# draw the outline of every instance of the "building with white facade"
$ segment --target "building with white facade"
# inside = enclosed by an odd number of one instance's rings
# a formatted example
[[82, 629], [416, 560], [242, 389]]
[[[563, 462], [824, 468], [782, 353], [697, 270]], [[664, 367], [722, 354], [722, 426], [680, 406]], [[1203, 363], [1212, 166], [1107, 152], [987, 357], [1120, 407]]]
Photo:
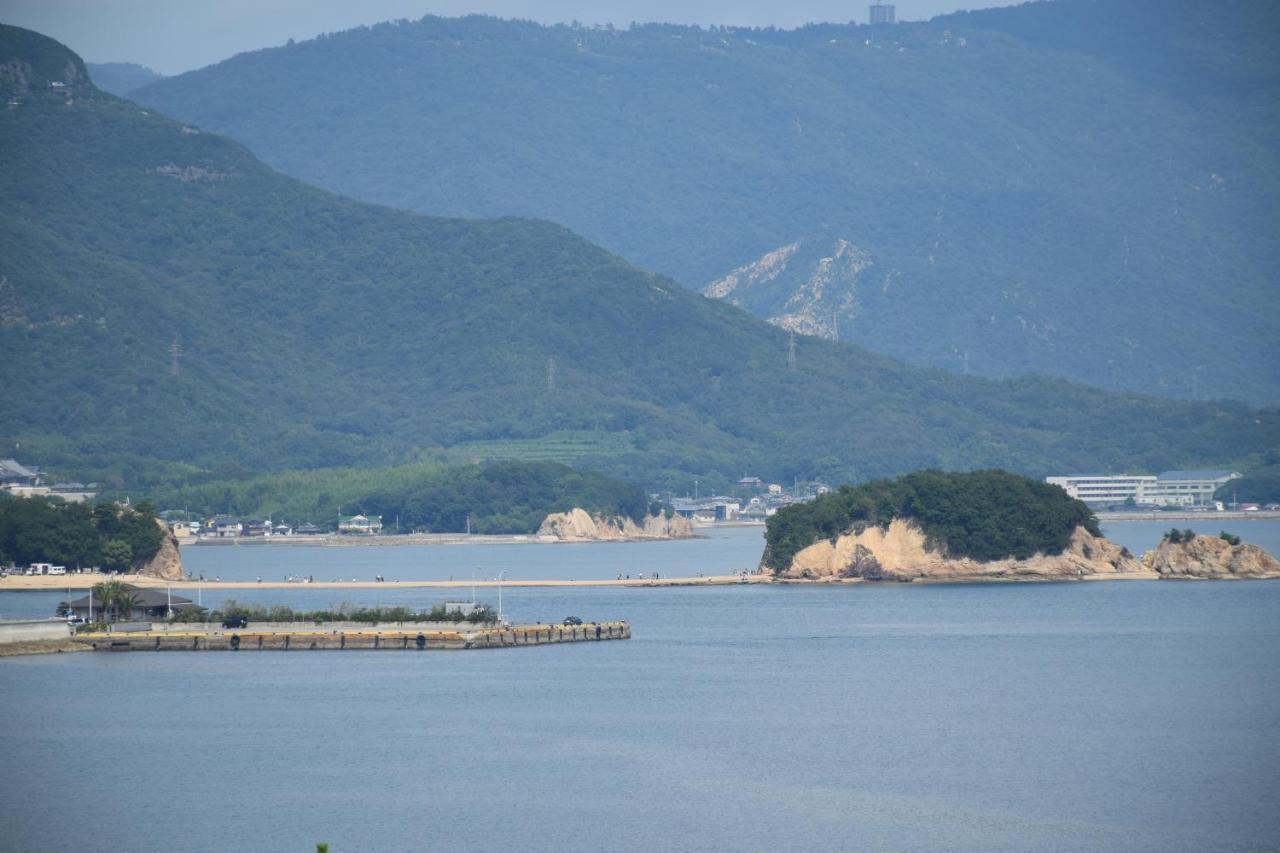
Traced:
[[1105, 506], [1132, 502], [1139, 505], [1209, 506], [1213, 504], [1216, 491], [1227, 482], [1242, 476], [1239, 472], [1220, 470], [1174, 470], [1155, 475], [1084, 475], [1047, 477], [1045, 482], [1062, 487], [1070, 496], [1091, 505]]
[[896, 10], [894, 5], [886, 3], [878, 2], [873, 4], [869, 8], [869, 22], [874, 25], [883, 24], [891, 24], [895, 23], [896, 15]]

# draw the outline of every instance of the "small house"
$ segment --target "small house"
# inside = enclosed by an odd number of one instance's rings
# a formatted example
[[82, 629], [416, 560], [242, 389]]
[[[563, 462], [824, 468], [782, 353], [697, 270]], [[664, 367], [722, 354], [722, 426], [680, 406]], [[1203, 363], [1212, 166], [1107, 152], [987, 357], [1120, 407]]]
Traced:
[[367, 535], [378, 533], [382, 530], [382, 521], [380, 516], [366, 516], [362, 514], [340, 518], [338, 532], [342, 534]]

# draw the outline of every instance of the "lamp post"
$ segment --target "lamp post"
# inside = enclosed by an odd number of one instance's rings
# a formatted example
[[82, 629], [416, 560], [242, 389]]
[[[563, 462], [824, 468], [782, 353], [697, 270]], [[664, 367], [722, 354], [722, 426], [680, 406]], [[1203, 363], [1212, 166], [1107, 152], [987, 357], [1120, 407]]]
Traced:
[[507, 570], [502, 570], [499, 574], [497, 579], [498, 593], [498, 619], [501, 626], [503, 619], [502, 594], [502, 584], [506, 571]]

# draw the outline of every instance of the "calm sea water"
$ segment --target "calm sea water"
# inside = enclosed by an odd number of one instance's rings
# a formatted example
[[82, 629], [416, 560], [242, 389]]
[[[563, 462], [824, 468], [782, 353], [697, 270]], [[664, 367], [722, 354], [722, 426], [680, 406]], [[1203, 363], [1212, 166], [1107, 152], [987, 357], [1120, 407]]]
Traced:
[[[482, 577], [494, 577], [503, 569], [511, 579], [600, 579], [657, 572], [670, 576], [725, 574], [758, 566], [763, 546], [763, 527], [701, 528], [697, 539], [671, 542], [479, 545], [445, 545], [358, 547], [241, 545], [237, 546], [194, 546], [183, 549], [184, 563], [191, 574], [234, 580], [282, 580], [288, 576], [313, 576], [317, 581], [351, 577], [370, 581], [377, 574], [391, 580], [470, 578], [476, 572]], [[1213, 535], [1225, 529], [1280, 555], [1280, 521], [1210, 521], [1177, 523]], [[1105, 533], [1137, 554], [1156, 545], [1172, 523], [1152, 522], [1123, 522], [1104, 525]]]
[[[628, 618], [636, 637], [626, 642], [458, 653], [383, 652], [71, 655], [0, 659], [0, 789], [5, 795], [0, 849], [32, 851], [82, 849], [303, 851], [326, 839], [339, 851], [448, 849], [813, 850], [1205, 850], [1280, 849], [1280, 582], [1130, 583], [965, 586], [731, 587], [700, 589], [506, 589], [503, 605], [513, 619]], [[238, 590], [235, 597], [310, 606], [333, 603], [334, 595], [360, 602], [430, 604], [439, 590]], [[0, 614], [37, 605], [48, 611], [57, 594], [4, 593]], [[325, 549], [355, 562], [383, 549]], [[576, 553], [578, 547], [528, 547], [521, 554]], [[584, 553], [621, 554], [612, 546], [583, 546]], [[729, 538], [720, 559], [738, 559]]]
[[389, 580], [425, 580], [470, 579], [474, 573], [490, 579], [505, 570], [509, 579], [606, 579], [629, 573], [634, 578], [657, 571], [668, 576], [729, 574], [740, 569], [754, 569], [759, 563], [763, 546], [762, 526], [703, 530], [696, 539], [652, 542], [472, 545], [358, 546], [201, 545], [183, 548], [182, 555], [188, 573], [227, 580], [281, 580], [291, 575], [297, 577], [313, 576], [315, 580], [352, 579], [372, 580], [378, 574]]
[[1224, 531], [1239, 536], [1243, 541], [1260, 546], [1273, 555], [1280, 557], [1280, 519], [1242, 519], [1230, 520], [1216, 519], [1209, 513], [1205, 518], [1193, 520], [1167, 521], [1129, 521], [1104, 523], [1102, 527], [1104, 535], [1121, 545], [1128, 547], [1134, 554], [1140, 556], [1142, 552], [1156, 546], [1169, 528], [1191, 529], [1196, 533], [1215, 536]]

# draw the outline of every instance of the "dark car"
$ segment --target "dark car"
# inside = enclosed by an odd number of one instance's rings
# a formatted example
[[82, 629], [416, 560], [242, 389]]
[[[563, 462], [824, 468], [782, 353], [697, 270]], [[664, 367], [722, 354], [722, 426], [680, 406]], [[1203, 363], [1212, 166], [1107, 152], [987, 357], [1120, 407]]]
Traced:
[[226, 618], [222, 622], [222, 628], [247, 628], [248, 624], [247, 616], [231, 616]]
[[583, 624], [582, 620], [575, 616], [568, 616], [563, 621], [564, 626], [579, 626]]

